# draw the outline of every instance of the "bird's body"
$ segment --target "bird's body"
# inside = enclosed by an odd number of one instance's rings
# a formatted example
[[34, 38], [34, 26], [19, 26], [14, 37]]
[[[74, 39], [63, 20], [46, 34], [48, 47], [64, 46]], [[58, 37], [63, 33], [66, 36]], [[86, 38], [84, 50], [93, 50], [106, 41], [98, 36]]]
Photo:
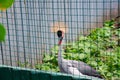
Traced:
[[[72, 74], [77, 75], [81, 75], [81, 76], [85, 75], [97, 77], [102, 78], [98, 72], [94, 69], [85, 63], [81, 61], [79, 61], [79, 62], [74, 60], [70, 60], [62, 59], [63, 60], [59, 62], [60, 71], [64, 73]], [[60, 64], [60, 62], [61, 62], [61, 63]]]
[[59, 44], [58, 42], [59, 47], [58, 56], [58, 64], [61, 72], [69, 74], [79, 75], [83, 76], [82, 75], [94, 76], [95, 77], [102, 78], [100, 74], [94, 69], [85, 63], [81, 61], [69, 60], [64, 59], [62, 56], [62, 48], [61, 41], [63, 38], [62, 34], [61, 36], [62, 36], [61, 38], [59, 33], [58, 37], [60, 38]]

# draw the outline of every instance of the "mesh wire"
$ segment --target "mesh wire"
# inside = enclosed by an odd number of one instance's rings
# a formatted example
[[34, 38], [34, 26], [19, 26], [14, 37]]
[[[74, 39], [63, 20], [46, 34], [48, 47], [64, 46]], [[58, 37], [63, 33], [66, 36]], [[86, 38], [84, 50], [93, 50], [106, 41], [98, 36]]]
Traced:
[[102, 26], [104, 21], [108, 19], [111, 19], [119, 15], [119, 5], [120, 1], [118, 0], [15, 0], [15, 2], [13, 6], [9, 9], [7, 11], [3, 12], [0, 13], [1, 15], [0, 22], [1, 22], [6, 26], [7, 30], [6, 42], [1, 44], [0, 48], [0, 64], [7, 65], [15, 66], [19, 66], [21, 67], [20, 63], [25, 65], [23, 66], [25, 67], [34, 68], [34, 64], [42, 63], [42, 60], [43, 54], [50, 54], [51, 52], [51, 48], [55, 46], [56, 45], [58, 40], [56, 34], [57, 33], [51, 32], [51, 24], [55, 23], [56, 22], [61, 22], [61, 21], [67, 24], [68, 26], [68, 30], [65, 35], [65, 37], [63, 43], [69, 42], [73, 42], [77, 39], [79, 35], [86, 35], [90, 33], [88, 32], [94, 28]]

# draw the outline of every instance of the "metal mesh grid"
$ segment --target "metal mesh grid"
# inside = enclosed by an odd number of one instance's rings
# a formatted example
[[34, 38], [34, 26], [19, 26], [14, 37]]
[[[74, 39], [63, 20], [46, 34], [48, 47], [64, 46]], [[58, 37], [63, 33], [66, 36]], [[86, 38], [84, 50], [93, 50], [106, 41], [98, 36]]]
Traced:
[[[30, 67], [32, 68], [34, 64], [39, 63], [41, 63], [42, 55], [45, 53], [50, 53], [50, 49], [55, 45], [57, 44], [57, 37], [55, 33], [51, 32], [51, 25], [52, 23], [61, 21], [65, 22], [68, 26], [68, 31], [65, 36], [64, 43], [66, 42], [70, 42], [75, 41], [80, 34], [84, 34], [84, 35], [88, 34], [91, 29], [98, 27], [103, 25], [103, 21], [116, 17], [119, 13], [119, 0], [16, 0], [15, 3], [12, 8], [9, 9], [5, 12], [0, 12], [1, 16], [0, 21], [7, 26], [7, 33], [6, 42], [1, 44], [0, 59], [0, 64], [2, 64], [14, 66], [21, 66], [18, 64], [19, 62], [23, 63], [27, 62], [30, 63]], [[27, 65], [24, 66], [27, 67]]]

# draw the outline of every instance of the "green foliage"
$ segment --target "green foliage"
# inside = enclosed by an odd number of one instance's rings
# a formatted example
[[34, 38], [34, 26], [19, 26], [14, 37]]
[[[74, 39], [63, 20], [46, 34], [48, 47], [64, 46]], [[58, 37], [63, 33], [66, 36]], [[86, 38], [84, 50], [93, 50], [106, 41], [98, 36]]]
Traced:
[[[11, 7], [14, 2], [14, 0], [0, 0], [0, 10], [5, 10], [10, 7]], [[4, 28], [3, 24], [0, 23], [0, 42], [5, 41], [6, 31], [5, 26]]]
[[19, 62], [21, 61], [17, 62], [17, 63], [19, 66], [24, 68], [25, 67], [31, 67], [31, 64], [27, 62]]
[[0, 42], [5, 41], [6, 31], [5, 26], [4, 28], [3, 24], [0, 23]]
[[54, 54], [49, 54], [49, 55], [46, 53], [44, 53], [44, 57], [42, 62], [44, 63], [41, 64], [37, 64], [36, 63], [35, 68], [41, 70], [45, 70], [50, 71], [59, 72], [58, 62], [57, 57], [58, 50], [58, 46], [55, 46], [55, 47], [51, 49], [51, 53], [52, 53]]
[[52, 55], [44, 54], [44, 56], [43, 63], [41, 64], [37, 64], [36, 63], [35, 68], [41, 70], [45, 70], [50, 71], [59, 72], [59, 70], [57, 60], [57, 54], [52, 54], [54, 55], [50, 54]]
[[[120, 34], [120, 29], [115, 29], [114, 24], [115, 23], [114, 20], [110, 20], [105, 22], [102, 28], [97, 28], [92, 31], [91, 32], [88, 36], [81, 36], [80, 35], [79, 40], [75, 41], [77, 42], [71, 43], [67, 43], [65, 46], [67, 47], [64, 49], [63, 56], [65, 59], [69, 59], [73, 60], [82, 61], [88, 64], [94, 68], [107, 80], [115, 79], [120, 78], [120, 46], [118, 46], [118, 41]], [[40, 69], [45, 70], [51, 70], [51, 68], [58, 72], [59, 70], [57, 60], [58, 46], [55, 46], [55, 47], [51, 49], [52, 54], [48, 55], [48, 54], [45, 55], [43, 60], [43, 64], [39, 66]], [[43, 67], [40, 67], [41, 66]]]
[[0, 10], [5, 10], [10, 7], [11, 7], [14, 2], [14, 0], [0, 0]]

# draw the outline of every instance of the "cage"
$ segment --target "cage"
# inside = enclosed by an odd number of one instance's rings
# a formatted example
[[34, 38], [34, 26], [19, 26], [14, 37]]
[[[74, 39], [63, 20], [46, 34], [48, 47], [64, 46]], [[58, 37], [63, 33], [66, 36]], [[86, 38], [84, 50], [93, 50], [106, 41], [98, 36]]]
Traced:
[[[112, 30], [110, 29], [116, 26], [114, 24], [119, 23], [119, 19], [118, 22], [112, 21], [120, 14], [119, 10], [119, 6], [120, 2], [119, 0], [15, 0], [14, 5], [5, 11], [0, 11], [0, 22], [4, 24], [7, 31], [5, 42], [1, 42], [0, 47], [0, 80], [64, 80], [97, 80], [101, 79], [94, 76], [84, 75], [83, 76], [79, 75], [74, 75], [78, 73], [76, 72], [74, 74], [71, 72], [67, 72], [67, 68], [65, 73], [60, 70], [58, 61], [59, 61], [58, 55], [57, 55], [59, 51], [58, 42], [59, 39], [56, 32], [60, 30], [64, 33], [64, 37], [62, 42], [63, 46], [61, 51], [63, 58], [67, 61], [68, 59], [68, 67], [75, 67], [76, 71], [76, 67], [83, 70], [81, 65], [73, 65], [73, 62], [69, 63], [69, 60], [79, 61], [87, 64], [83, 64], [86, 71], [82, 72], [90, 74], [94, 73], [88, 71], [86, 66], [89, 65], [98, 71], [102, 75], [103, 79], [109, 80], [120, 79], [119, 60], [119, 45], [117, 45], [118, 41], [119, 41], [119, 37], [113, 34], [119, 34], [119, 28]], [[114, 35], [114, 39], [110, 36]], [[102, 52], [105, 55], [101, 55]], [[115, 57], [116, 59], [112, 58]], [[103, 58], [98, 58], [101, 57]]]

